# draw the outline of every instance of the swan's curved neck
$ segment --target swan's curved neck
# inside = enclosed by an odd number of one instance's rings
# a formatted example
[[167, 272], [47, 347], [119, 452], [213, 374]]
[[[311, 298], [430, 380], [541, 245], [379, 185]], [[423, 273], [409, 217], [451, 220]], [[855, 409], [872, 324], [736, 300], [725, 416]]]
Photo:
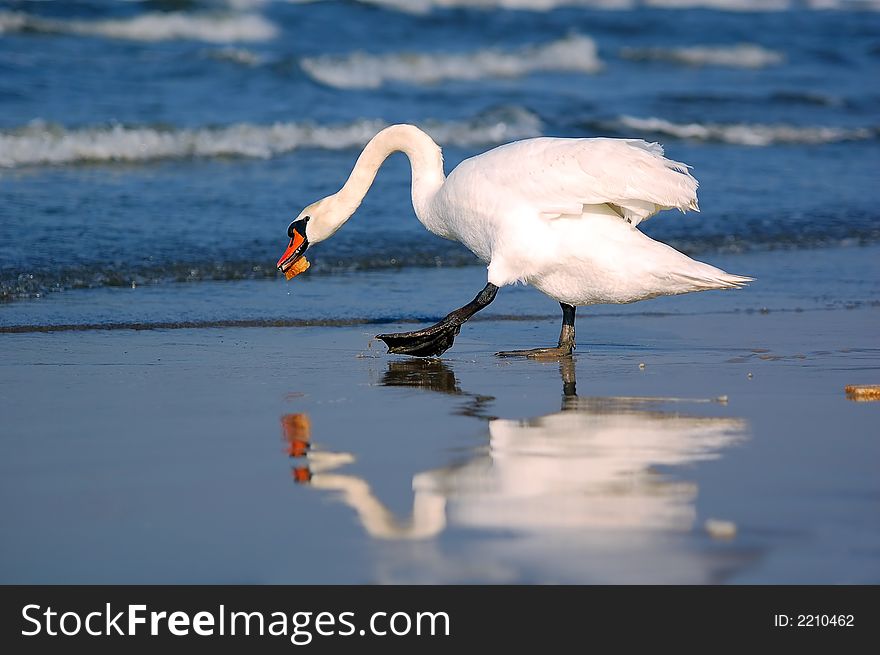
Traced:
[[445, 181], [442, 156], [439, 146], [425, 133], [414, 126], [401, 124], [385, 128], [372, 138], [361, 153], [348, 179], [342, 188], [336, 195], [338, 201], [352, 214], [358, 208], [370, 187], [380, 167], [387, 157], [398, 151], [404, 152], [410, 161], [412, 172], [412, 200], [416, 215], [423, 224], [431, 231], [432, 221], [429, 209], [431, 201]]
[[371, 536], [383, 539], [422, 539], [436, 536], [446, 528], [446, 498], [435, 491], [419, 489], [416, 483], [421, 477], [432, 473], [420, 473], [414, 479], [415, 494], [411, 516], [401, 520], [375, 496], [369, 484], [361, 478], [356, 476], [330, 473], [315, 473], [309, 484], [315, 488], [342, 492], [341, 501], [355, 510], [363, 526]]

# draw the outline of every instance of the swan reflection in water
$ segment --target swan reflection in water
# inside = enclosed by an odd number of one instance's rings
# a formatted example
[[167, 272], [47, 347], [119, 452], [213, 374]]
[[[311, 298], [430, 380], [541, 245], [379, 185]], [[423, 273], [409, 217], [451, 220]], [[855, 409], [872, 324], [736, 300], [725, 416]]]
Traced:
[[[622, 397], [577, 397], [574, 360], [560, 361], [563, 392], [561, 411], [521, 421], [488, 416], [492, 397], [462, 391], [453, 371], [439, 360], [390, 361], [382, 385], [415, 387], [462, 397], [466, 401], [460, 412], [488, 422], [488, 444], [461, 463], [418, 473], [413, 477], [413, 505], [410, 515], [400, 518], [378, 499], [365, 479], [339, 471], [355, 459], [352, 454], [311, 449], [307, 416], [293, 413], [281, 418], [291, 457], [295, 457], [294, 479], [311, 487], [336, 493], [338, 499], [353, 509], [366, 532], [373, 538], [385, 540], [427, 540], [453, 528], [507, 535], [494, 540], [493, 553], [509, 549], [521, 551], [517, 557], [576, 559], [593, 558], [629, 549], [633, 555], [642, 548], [656, 555], [656, 546], [671, 534], [691, 532], [696, 522], [697, 484], [657, 471], [657, 467], [683, 466], [719, 457], [724, 449], [744, 439], [748, 429], [743, 419], [689, 415], [666, 409], [714, 400]], [[689, 566], [686, 552], [683, 557], [665, 558], [663, 566], [680, 567], [679, 576], [670, 573], [670, 581], [703, 582], [715, 580], [732, 561], [683, 573]], [[608, 581], [626, 579], [626, 571], [608, 572]], [[572, 567], [561, 566], [559, 581], [568, 581]], [[633, 581], [663, 581], [665, 576], [642, 576]], [[602, 574], [587, 578], [603, 580]]]

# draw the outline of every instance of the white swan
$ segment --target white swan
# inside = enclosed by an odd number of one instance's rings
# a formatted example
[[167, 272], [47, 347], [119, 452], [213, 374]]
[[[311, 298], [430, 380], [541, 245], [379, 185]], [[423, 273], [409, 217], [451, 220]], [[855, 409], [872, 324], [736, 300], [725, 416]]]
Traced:
[[471, 302], [449, 314], [436, 325], [414, 332], [378, 335], [393, 352], [419, 356], [439, 355], [450, 347], [463, 322], [493, 301], [499, 287], [518, 282], [528, 283], [562, 304], [563, 324], [557, 347], [504, 353], [500, 355], [569, 356], [575, 345], [575, 307], [600, 303], [627, 303], [658, 296], [714, 289], [737, 288], [751, 280], [694, 260], [638, 231], [637, 224], [663, 209], [697, 210], [696, 183], [685, 164], [665, 159], [661, 145], [633, 139], [589, 138], [534, 138], [511, 143], [463, 161], [445, 178], [440, 147], [425, 133], [412, 125], [393, 125], [377, 133], [366, 146], [341, 190], [306, 207], [287, 229], [290, 242], [277, 267], [284, 272], [299, 262], [307, 248], [332, 236], [356, 212], [386, 157], [400, 150], [408, 156], [412, 170], [412, 202], [418, 220], [433, 234], [462, 243], [488, 265], [488, 284]]

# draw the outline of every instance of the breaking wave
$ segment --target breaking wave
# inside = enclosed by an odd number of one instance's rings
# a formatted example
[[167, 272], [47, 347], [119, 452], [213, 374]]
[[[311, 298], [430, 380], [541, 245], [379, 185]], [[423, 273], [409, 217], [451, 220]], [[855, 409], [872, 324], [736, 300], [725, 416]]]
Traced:
[[539, 46], [531, 46], [515, 50], [488, 49], [459, 54], [417, 53], [395, 53], [380, 55], [357, 52], [344, 57], [324, 56], [301, 60], [302, 69], [318, 82], [338, 88], [377, 88], [388, 82], [402, 82], [416, 84], [431, 84], [446, 80], [473, 80], [492, 77], [516, 77], [539, 71], [594, 73], [601, 69], [602, 64], [598, 56], [595, 42], [587, 36], [571, 35], [565, 38]]
[[467, 8], [489, 10], [499, 9], [537, 11], [548, 11], [562, 7], [580, 7], [592, 9], [617, 10], [627, 10], [642, 7], [648, 7], [674, 10], [699, 8], [735, 12], [764, 11], [782, 11], [791, 9], [840, 10], [880, 10], [880, 0], [358, 0], [359, 2], [410, 13], [427, 13], [435, 9]]
[[[0, 167], [13, 167], [108, 162], [144, 162], [157, 160], [205, 157], [243, 157], [266, 158], [304, 148], [336, 150], [363, 147], [387, 122], [364, 119], [345, 124], [331, 125], [289, 122], [266, 125], [240, 123], [227, 126], [190, 129], [117, 125], [69, 129], [37, 120], [22, 128], [0, 131]], [[493, 144], [540, 135], [542, 122], [536, 115], [522, 108], [512, 107], [488, 112], [466, 121], [428, 121], [421, 126], [440, 143], [462, 146]]]
[[750, 146], [769, 146], [779, 144], [820, 144], [847, 141], [859, 141], [875, 139], [880, 135], [880, 128], [851, 128], [816, 126], [796, 126], [783, 124], [707, 123], [675, 123], [655, 117], [643, 118], [628, 116], [622, 116], [615, 121], [596, 124], [602, 129], [633, 131], [650, 134], [670, 136], [681, 139], [718, 142]]
[[664, 61], [693, 66], [721, 66], [739, 68], [761, 68], [782, 63], [785, 59], [782, 54], [755, 44], [745, 43], [731, 46], [698, 46], [671, 48], [625, 48], [621, 50], [621, 57], [637, 61]]
[[117, 39], [139, 41], [192, 40], [214, 43], [229, 43], [247, 41], [265, 41], [273, 39], [278, 33], [277, 26], [258, 14], [202, 14], [178, 12], [153, 12], [126, 19], [84, 20], [63, 20], [44, 18], [20, 12], [0, 11], [0, 34], [7, 32], [30, 32], [70, 34], [88, 36], [99, 36]]

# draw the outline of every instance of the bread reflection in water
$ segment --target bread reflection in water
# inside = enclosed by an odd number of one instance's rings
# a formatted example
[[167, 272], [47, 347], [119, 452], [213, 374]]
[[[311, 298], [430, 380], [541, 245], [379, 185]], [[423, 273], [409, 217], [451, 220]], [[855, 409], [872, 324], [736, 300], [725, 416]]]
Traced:
[[575, 392], [574, 362], [570, 359], [560, 362], [563, 385], [562, 408], [557, 412], [523, 421], [489, 417], [484, 412], [492, 397], [463, 392], [451, 369], [438, 360], [414, 360], [391, 362], [383, 380], [384, 385], [417, 387], [464, 397], [463, 413], [488, 420], [488, 448], [475, 454], [463, 463], [416, 474], [413, 479], [414, 503], [410, 517], [398, 518], [374, 495], [368, 481], [336, 471], [354, 460], [353, 455], [307, 448], [302, 426], [309, 426], [305, 415], [286, 415], [282, 420], [291, 455], [304, 462], [293, 470], [295, 479], [314, 488], [338, 492], [340, 500], [352, 508], [369, 536], [382, 539], [425, 539], [437, 535], [448, 526], [539, 533], [558, 531], [612, 530], [689, 531], [695, 522], [696, 485], [656, 471], [656, 467], [679, 466], [719, 457], [721, 450], [744, 438], [747, 425], [740, 419], [687, 415], [660, 407], [714, 401], [664, 398], [578, 397]]

